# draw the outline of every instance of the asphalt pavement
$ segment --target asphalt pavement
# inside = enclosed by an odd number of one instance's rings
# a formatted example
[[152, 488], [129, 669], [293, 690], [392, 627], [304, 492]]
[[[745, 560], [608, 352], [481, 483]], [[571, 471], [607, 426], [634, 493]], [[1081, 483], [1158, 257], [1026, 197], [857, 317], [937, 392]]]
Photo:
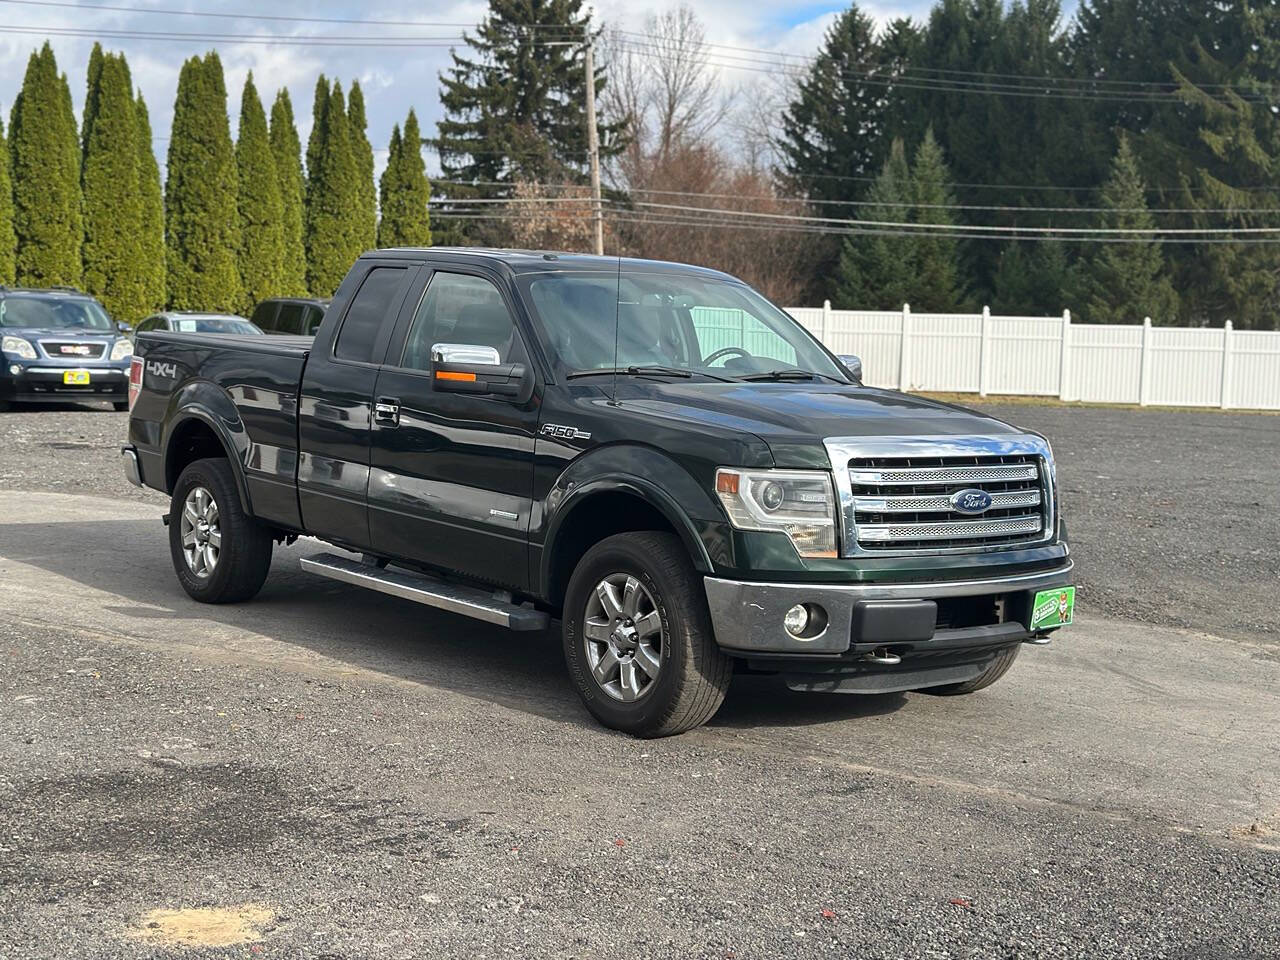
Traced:
[[1268, 958], [1280, 956], [1280, 649], [1267, 614], [1277, 586], [1280, 418], [1018, 406], [1002, 412], [1053, 440], [1081, 578], [1081, 621], [1045, 649], [1026, 649], [1003, 681], [971, 698], [806, 696], [766, 678], [737, 678], [723, 709], [706, 728], [663, 741], [638, 741], [597, 727], [570, 690], [554, 635], [518, 635], [303, 574], [297, 557], [325, 548], [308, 540], [278, 551], [265, 591], [251, 604], [215, 608], [191, 603], [174, 579], [159, 518], [165, 499], [127, 486], [115, 462], [124, 416], [89, 409], [0, 415], [0, 851], [0, 958], [159, 956], [302, 957], [999, 957]]

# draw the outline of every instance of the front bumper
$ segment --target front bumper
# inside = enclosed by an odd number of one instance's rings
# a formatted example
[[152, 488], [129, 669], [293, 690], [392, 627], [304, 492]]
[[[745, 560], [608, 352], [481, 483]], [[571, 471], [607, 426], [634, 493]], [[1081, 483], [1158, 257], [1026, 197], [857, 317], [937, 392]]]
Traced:
[[[731, 653], [772, 657], [834, 659], [884, 649], [905, 657], [1005, 646], [1030, 638], [1029, 621], [1030, 598], [1038, 591], [1070, 585], [1073, 563], [1069, 561], [1049, 571], [977, 580], [906, 583], [780, 583], [737, 581], [706, 577], [704, 583], [714, 631], [718, 644]], [[786, 611], [799, 603], [822, 611], [826, 627], [807, 639], [791, 635], [782, 624]]]
[[[22, 362], [13, 361], [6, 356], [4, 369], [0, 371], [0, 399], [21, 402], [62, 402], [80, 399], [121, 401], [127, 398], [129, 366], [116, 364], [59, 365], [46, 360]], [[88, 384], [66, 384], [64, 375], [70, 371], [87, 371]]]

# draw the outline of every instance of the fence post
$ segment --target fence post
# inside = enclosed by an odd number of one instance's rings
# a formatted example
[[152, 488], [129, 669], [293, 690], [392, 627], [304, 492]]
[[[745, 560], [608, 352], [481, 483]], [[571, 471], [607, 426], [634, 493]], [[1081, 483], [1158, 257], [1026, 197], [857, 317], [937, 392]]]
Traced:
[[900, 343], [900, 360], [898, 389], [905, 392], [909, 389], [910, 365], [910, 322], [911, 316], [909, 304], [904, 304], [902, 308]]
[[1070, 370], [1071, 324], [1071, 313], [1069, 309], [1064, 309], [1062, 321], [1059, 385], [1059, 400], [1064, 401], [1070, 400], [1068, 385]]
[[989, 306], [984, 305], [982, 309], [980, 332], [979, 374], [979, 396], [986, 397], [988, 390], [988, 372], [990, 360], [990, 336], [991, 320]]
[[826, 346], [834, 351], [831, 343], [828, 339], [831, 325], [831, 301], [828, 299], [823, 302], [818, 339]]
[[1221, 379], [1221, 409], [1230, 409], [1233, 389], [1234, 355], [1234, 344], [1233, 325], [1231, 320], [1227, 320], [1224, 325], [1223, 334], [1223, 349]]
[[1151, 382], [1152, 346], [1152, 322], [1150, 317], [1145, 317], [1143, 323], [1141, 350], [1139, 401], [1139, 406], [1147, 406], [1149, 402]]

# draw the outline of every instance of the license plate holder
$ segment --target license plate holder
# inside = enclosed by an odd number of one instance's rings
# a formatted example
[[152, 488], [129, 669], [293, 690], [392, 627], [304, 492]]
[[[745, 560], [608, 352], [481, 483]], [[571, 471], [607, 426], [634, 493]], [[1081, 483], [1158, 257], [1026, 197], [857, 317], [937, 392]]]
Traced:
[[1036, 592], [1032, 602], [1029, 628], [1032, 632], [1069, 625], [1073, 622], [1075, 591], [1074, 586], [1066, 586]]
[[90, 371], [81, 369], [63, 371], [63, 385], [82, 386], [90, 384]]

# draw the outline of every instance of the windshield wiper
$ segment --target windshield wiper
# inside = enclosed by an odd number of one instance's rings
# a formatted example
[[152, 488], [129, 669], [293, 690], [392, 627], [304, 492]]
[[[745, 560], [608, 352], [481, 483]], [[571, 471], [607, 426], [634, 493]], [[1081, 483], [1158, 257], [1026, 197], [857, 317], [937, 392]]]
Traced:
[[764, 372], [744, 375], [739, 378], [744, 381], [789, 381], [810, 380], [824, 376], [820, 374], [796, 368], [783, 368]]
[[705, 371], [659, 365], [630, 365], [625, 367], [592, 369], [574, 371], [567, 374], [566, 379], [572, 379], [589, 376], [599, 375], [668, 376], [682, 378], [691, 378], [696, 375], [705, 377], [722, 382], [734, 382], [731, 378], [719, 376]]

